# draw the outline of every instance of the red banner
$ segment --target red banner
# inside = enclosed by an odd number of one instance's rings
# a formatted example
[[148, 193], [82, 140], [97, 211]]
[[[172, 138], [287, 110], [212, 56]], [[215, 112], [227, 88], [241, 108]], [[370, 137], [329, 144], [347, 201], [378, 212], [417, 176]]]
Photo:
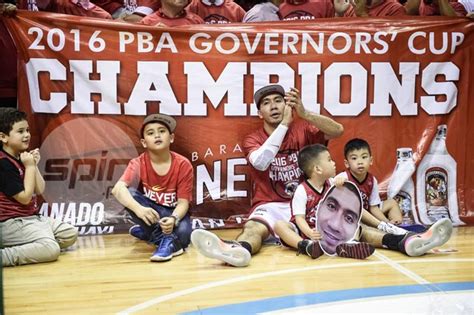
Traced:
[[[30, 114], [30, 125], [36, 146], [40, 147], [42, 155], [40, 169], [47, 183], [41, 213], [59, 217], [80, 227], [81, 233], [110, 233], [124, 228], [127, 223], [123, 209], [109, 192], [122, 173], [128, 161], [142, 151], [138, 133], [144, 116], [157, 112], [173, 115], [178, 122], [173, 150], [192, 160], [196, 178], [192, 211], [194, 227], [226, 227], [241, 223], [250, 208], [251, 186], [247, 163], [240, 144], [244, 136], [261, 125], [252, 97], [255, 90], [271, 82], [277, 82], [287, 88], [294, 86], [301, 90], [303, 103], [308, 110], [329, 116], [344, 125], [344, 136], [330, 141], [329, 148], [339, 171], [343, 171], [343, 145], [354, 136], [365, 139], [371, 144], [374, 161], [371, 171], [377, 178], [384, 194], [389, 184], [397, 162], [397, 148], [411, 148], [417, 168], [412, 176], [415, 219], [425, 223], [433, 216], [450, 216], [453, 221], [474, 222], [474, 180], [472, 176], [474, 150], [472, 145], [474, 116], [472, 106], [474, 102], [472, 57], [474, 53], [474, 22], [461, 18], [319, 19], [317, 23], [307, 22], [219, 25], [202, 25], [174, 28], [158, 28], [56, 14], [19, 11], [18, 16], [4, 20], [19, 50], [19, 107]], [[444, 128], [446, 124], [447, 138], [443, 139]], [[446, 142], [447, 152], [441, 148]]]

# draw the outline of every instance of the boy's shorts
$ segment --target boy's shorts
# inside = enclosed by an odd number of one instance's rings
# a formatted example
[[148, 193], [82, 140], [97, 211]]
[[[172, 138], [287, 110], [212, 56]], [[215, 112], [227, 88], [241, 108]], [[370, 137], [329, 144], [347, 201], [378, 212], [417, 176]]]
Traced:
[[249, 215], [248, 220], [252, 220], [264, 224], [269, 230], [271, 236], [275, 237], [274, 229], [276, 222], [282, 220], [289, 223], [291, 216], [291, 210], [289, 202], [271, 202], [260, 205], [254, 209], [252, 213]]

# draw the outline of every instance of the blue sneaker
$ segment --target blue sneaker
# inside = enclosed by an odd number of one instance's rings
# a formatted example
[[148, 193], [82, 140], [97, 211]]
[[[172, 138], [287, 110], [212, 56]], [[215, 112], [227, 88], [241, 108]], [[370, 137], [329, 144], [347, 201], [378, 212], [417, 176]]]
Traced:
[[143, 229], [142, 229], [140, 225], [133, 225], [129, 230], [129, 234], [138, 239], [142, 240], [146, 240], [145, 234]]
[[178, 239], [171, 234], [163, 234], [161, 241], [157, 248], [149, 260], [156, 262], [168, 261], [172, 259], [172, 257], [177, 256], [183, 254], [184, 251], [181, 244]]

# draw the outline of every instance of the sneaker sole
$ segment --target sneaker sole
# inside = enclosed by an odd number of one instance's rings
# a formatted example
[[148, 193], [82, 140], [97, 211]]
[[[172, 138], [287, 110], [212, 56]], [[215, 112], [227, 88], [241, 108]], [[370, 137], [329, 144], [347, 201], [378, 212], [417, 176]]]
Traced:
[[150, 257], [150, 261], [157, 262], [162, 262], [171, 260], [173, 257], [178, 256], [184, 253], [184, 251], [185, 250], [181, 249], [173, 253], [172, 254], [172, 255], [164, 257], [158, 256], [152, 256]]
[[438, 221], [434, 224], [424, 233], [412, 236], [406, 240], [405, 245], [405, 250], [408, 255], [413, 257], [420, 256], [424, 254], [430, 250], [436, 247], [440, 246], [444, 244], [449, 240], [452, 233], [453, 226], [451, 221], [447, 218]]
[[375, 249], [373, 246], [367, 243], [355, 243], [353, 244], [341, 244], [337, 246], [336, 251], [337, 255], [340, 257], [358, 259], [364, 259], [370, 256], [374, 253]]
[[214, 234], [205, 230], [197, 229], [192, 232], [191, 237], [191, 241], [194, 247], [204, 256], [222, 261], [230, 265], [237, 267], [243, 267], [249, 264], [251, 257], [250, 253], [242, 247], [232, 247], [222, 241]]
[[315, 259], [323, 255], [324, 253], [322, 250], [318, 241], [313, 241], [312, 245], [311, 246], [309, 256], [313, 259]]

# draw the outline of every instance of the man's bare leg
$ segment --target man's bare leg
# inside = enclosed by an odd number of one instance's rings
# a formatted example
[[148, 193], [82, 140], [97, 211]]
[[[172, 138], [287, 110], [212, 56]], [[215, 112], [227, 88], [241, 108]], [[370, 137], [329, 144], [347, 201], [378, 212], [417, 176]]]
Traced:
[[250, 251], [252, 255], [258, 253], [261, 248], [263, 242], [270, 234], [268, 228], [263, 224], [256, 221], [250, 220], [246, 222], [242, 231], [237, 237], [236, 239], [239, 243], [244, 241], [250, 245]]
[[450, 238], [452, 231], [452, 222], [448, 219], [441, 219], [431, 226], [426, 232], [418, 234], [412, 233], [408, 233], [404, 235], [397, 235], [389, 234], [367, 226], [363, 226], [362, 232], [361, 241], [366, 242], [377, 248], [385, 248], [402, 252], [410, 256], [420, 256], [432, 249], [446, 243]]

